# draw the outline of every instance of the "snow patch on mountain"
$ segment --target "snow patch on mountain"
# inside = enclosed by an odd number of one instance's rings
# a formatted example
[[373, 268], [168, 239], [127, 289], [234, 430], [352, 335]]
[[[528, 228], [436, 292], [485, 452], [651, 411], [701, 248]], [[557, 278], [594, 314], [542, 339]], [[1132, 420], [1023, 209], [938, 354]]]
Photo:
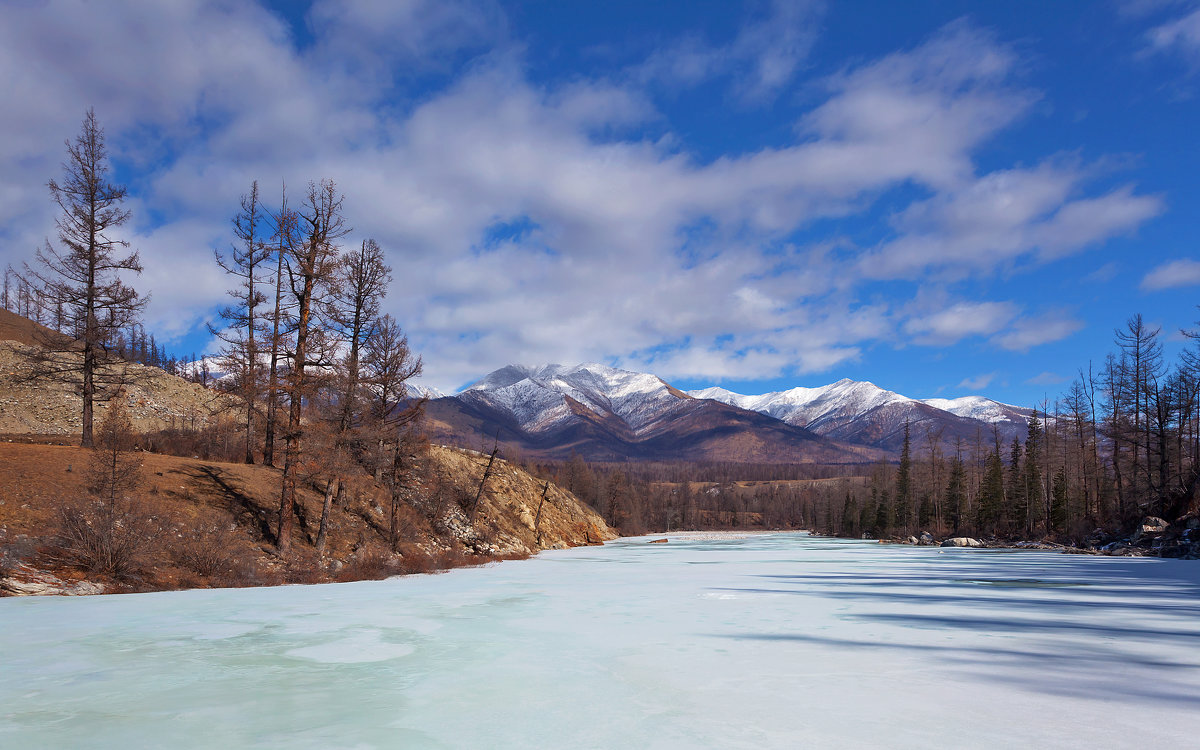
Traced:
[[918, 422], [929, 418], [928, 407], [962, 418], [989, 424], [1014, 425], [1023, 422], [1032, 410], [1004, 404], [981, 396], [970, 396], [954, 399], [935, 398], [918, 400], [879, 387], [869, 382], [843, 379], [831, 384], [812, 388], [802, 387], [758, 395], [743, 395], [718, 387], [689, 391], [693, 397], [710, 399], [767, 414], [794, 425], [804, 427], [826, 435], [838, 435], [855, 428], [856, 421], [868, 418], [882, 427], [881, 434], [900, 429], [905, 421]]
[[707, 398], [769, 415], [795, 425], [819, 430], [821, 426], [833, 420], [843, 424], [877, 408], [891, 404], [913, 403], [914, 400], [881, 388], [869, 382], [843, 379], [829, 385], [811, 388], [803, 387], [758, 395], [742, 395], [718, 387], [689, 391], [689, 395], [698, 398]]
[[461, 396], [481, 399], [512, 414], [524, 429], [530, 432], [542, 432], [553, 428], [572, 417], [573, 413], [568, 397], [597, 414], [613, 414], [635, 431], [645, 427], [689, 398], [671, 388], [657, 376], [609, 367], [598, 363], [588, 363], [572, 367], [552, 363], [535, 367], [511, 365], [494, 372], [464, 390]]
[[954, 399], [933, 398], [921, 400], [923, 403], [959, 416], [980, 421], [991, 424], [1025, 419], [1031, 414], [1032, 410], [1005, 404], [980, 396], [968, 396]]

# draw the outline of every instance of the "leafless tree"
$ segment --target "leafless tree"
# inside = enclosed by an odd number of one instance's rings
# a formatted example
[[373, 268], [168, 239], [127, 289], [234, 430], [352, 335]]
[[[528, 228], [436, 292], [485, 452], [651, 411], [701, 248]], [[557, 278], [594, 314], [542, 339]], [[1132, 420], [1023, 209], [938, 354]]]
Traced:
[[305, 397], [313, 392], [315, 384], [309, 366], [328, 367], [329, 342], [315, 318], [335, 289], [339, 267], [338, 240], [349, 232], [343, 213], [343, 199], [332, 180], [324, 180], [319, 183], [310, 183], [304, 204], [298, 213], [300, 236], [286, 248], [285, 264], [288, 277], [288, 294], [293, 298], [295, 309], [290, 367], [285, 380], [288, 403], [288, 415], [277, 540], [277, 548], [282, 555], [288, 552], [294, 515], [297, 466], [303, 444], [303, 408]]
[[141, 273], [142, 266], [137, 252], [123, 253], [130, 243], [116, 236], [114, 231], [128, 220], [130, 213], [122, 207], [127, 188], [108, 182], [109, 165], [104, 135], [92, 109], [87, 110], [79, 136], [67, 144], [68, 159], [63, 166], [63, 181], [47, 183], [52, 197], [61, 210], [57, 223], [60, 244], [57, 248], [48, 241], [36, 254], [36, 266], [25, 268], [26, 275], [51, 305], [62, 305], [71, 335], [42, 334], [33, 369], [34, 377], [51, 378], [74, 385], [82, 397], [82, 447], [93, 447], [94, 401], [110, 397], [113, 387], [128, 377], [112, 360], [108, 350], [119, 331], [131, 327], [147, 300], [122, 280], [122, 272]]
[[427, 399], [412, 399], [407, 382], [421, 373], [423, 360], [411, 352], [407, 338], [398, 324], [390, 315], [384, 315], [376, 321], [364, 344], [363, 373], [370, 398], [369, 414], [372, 426], [377, 430], [381, 458], [378, 469], [388, 468], [387, 481], [390, 493], [389, 530], [393, 550], [400, 538], [399, 513], [405, 479], [423, 445], [418, 429]]
[[339, 430], [344, 433], [354, 425], [359, 398], [361, 352], [364, 341], [371, 333], [377, 319], [380, 304], [392, 279], [392, 269], [386, 264], [383, 252], [374, 239], [365, 239], [359, 249], [345, 253], [342, 258], [339, 291], [330, 316], [349, 348], [342, 367], [343, 386], [340, 401]]
[[267, 410], [264, 432], [264, 464], [274, 466], [274, 453], [278, 408], [280, 401], [279, 367], [282, 351], [283, 338], [286, 332], [284, 298], [284, 262], [287, 248], [297, 241], [298, 233], [297, 215], [288, 206], [286, 185], [283, 190], [279, 213], [275, 217], [275, 232], [273, 237], [276, 266], [274, 281], [275, 300], [271, 321], [270, 356], [267, 392]]
[[90, 571], [127, 579], [135, 576], [143, 566], [144, 553], [153, 543], [159, 531], [158, 527], [148, 515], [141, 510], [134, 494], [141, 482], [142, 474], [139, 462], [132, 453], [135, 436], [120, 393], [111, 403], [99, 427], [85, 477], [90, 501], [82, 504], [65, 503], [60, 509], [57, 555], [62, 561]]
[[267, 299], [261, 288], [267, 278], [262, 268], [270, 258], [272, 250], [264, 241], [266, 217], [259, 201], [257, 180], [247, 195], [242, 195], [240, 212], [233, 218], [233, 230], [238, 243], [230, 247], [227, 255], [213, 251], [218, 265], [229, 274], [239, 280], [238, 286], [228, 292], [237, 302], [219, 311], [225, 327], [209, 326], [210, 331], [226, 344], [220, 354], [235, 371], [245, 410], [245, 463], [254, 463], [253, 428], [261, 382], [260, 344], [264, 326], [263, 315], [257, 310]]

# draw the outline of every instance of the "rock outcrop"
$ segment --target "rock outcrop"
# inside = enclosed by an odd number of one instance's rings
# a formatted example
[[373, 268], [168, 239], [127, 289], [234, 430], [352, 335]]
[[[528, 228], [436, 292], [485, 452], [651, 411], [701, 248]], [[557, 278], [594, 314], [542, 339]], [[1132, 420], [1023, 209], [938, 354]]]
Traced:
[[976, 539], [967, 537], [956, 537], [945, 540], [941, 543], [941, 547], [968, 547], [975, 548], [985, 546], [982, 542]]

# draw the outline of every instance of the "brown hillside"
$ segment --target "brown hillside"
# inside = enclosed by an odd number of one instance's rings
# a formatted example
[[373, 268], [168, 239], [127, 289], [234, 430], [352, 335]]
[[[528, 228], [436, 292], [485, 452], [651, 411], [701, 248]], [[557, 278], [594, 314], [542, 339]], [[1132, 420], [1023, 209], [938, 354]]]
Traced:
[[885, 451], [870, 447], [837, 442], [763, 414], [708, 400], [689, 398], [684, 407], [674, 411], [636, 436], [614, 416], [597, 414], [567, 399], [577, 418], [551, 433], [527, 434], [508, 414], [478, 402], [448, 396], [428, 402], [426, 426], [431, 438], [445, 443], [475, 447], [490, 446], [496, 439], [506, 453], [544, 460], [565, 460], [575, 453], [588, 461], [717, 461], [755, 463], [858, 464], [890, 457]]
[[[135, 499], [152, 519], [156, 533], [145, 560], [145, 575], [133, 588], [151, 589], [219, 585], [246, 585], [362, 578], [395, 572], [422, 572], [433, 568], [527, 554], [543, 549], [596, 543], [616, 537], [597, 514], [560, 488], [551, 485], [539, 525], [540, 536], [533, 529], [543, 483], [500, 459], [482, 498], [474, 525], [463, 510], [477, 489], [487, 457], [452, 449], [432, 447], [413, 487], [411, 505], [404, 508], [402, 555], [392, 555], [388, 542], [383, 488], [363, 478], [351, 484], [344, 506], [334, 506], [326, 555], [319, 560], [313, 547], [324, 497], [315, 486], [302, 487], [298, 493], [298, 519], [292, 544], [294, 557], [285, 563], [274, 555], [273, 532], [278, 505], [279, 471], [275, 468], [139, 453], [144, 481]], [[65, 580], [82, 578], [79, 572], [55, 567], [48, 550], [58, 527], [61, 506], [87, 502], [83, 479], [91, 452], [77, 447], [1, 442], [0, 451], [0, 593], [36, 593], [63, 588], [59, 584], [38, 588], [48, 571]], [[221, 552], [219, 569], [195, 569], [196, 550]]]
[[[12, 340], [0, 340], [0, 434], [76, 435], [81, 432], [82, 400], [70, 384], [45, 380], [28, 381], [31, 365], [25, 354], [34, 350], [34, 346]], [[122, 363], [128, 373], [129, 383], [125, 390], [125, 400], [129, 415], [138, 431], [148, 431], [174, 427], [204, 427], [236, 405], [236, 400], [153, 367], [132, 363]], [[107, 409], [105, 402], [96, 402], [95, 421], [100, 424]]]
[[14, 341], [28, 345], [35, 345], [39, 343], [39, 339], [43, 341], [50, 338], [63, 336], [50, 329], [24, 317], [0, 308], [0, 341]]

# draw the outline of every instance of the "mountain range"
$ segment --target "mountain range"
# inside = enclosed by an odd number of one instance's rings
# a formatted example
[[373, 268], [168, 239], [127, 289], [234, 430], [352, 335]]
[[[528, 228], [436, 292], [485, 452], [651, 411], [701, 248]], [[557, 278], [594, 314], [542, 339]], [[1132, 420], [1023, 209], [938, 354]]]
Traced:
[[856, 463], [896, 457], [907, 423], [915, 446], [932, 441], [946, 448], [982, 439], [990, 442], [995, 429], [1004, 441], [1024, 432], [1030, 411], [980, 397], [915, 400], [865, 382], [845, 380], [817, 388], [799, 388], [759, 395], [737, 394], [719, 387], [683, 392], [654, 375], [589, 363], [572, 367], [553, 365], [534, 367], [510, 365], [492, 373], [455, 395], [432, 399], [428, 405], [428, 429], [434, 439], [480, 448], [497, 440], [508, 448], [546, 459], [564, 459], [574, 452], [588, 460], [699, 460], [773, 463]]

